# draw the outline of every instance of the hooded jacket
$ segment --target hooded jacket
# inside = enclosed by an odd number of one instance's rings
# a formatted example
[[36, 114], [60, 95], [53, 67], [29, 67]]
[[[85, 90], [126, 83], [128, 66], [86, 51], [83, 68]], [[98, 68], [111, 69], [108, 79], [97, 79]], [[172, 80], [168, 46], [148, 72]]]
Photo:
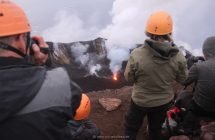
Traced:
[[0, 60], [0, 127], [0, 139], [3, 140], [63, 140], [72, 138], [67, 123], [74, 115], [75, 110], [79, 106], [81, 98], [80, 89], [75, 83], [71, 81], [66, 71], [62, 68], [58, 68], [47, 71], [45, 67], [32, 65], [28, 63], [23, 59], [11, 58], [7, 58], [1, 57]]
[[166, 104], [172, 100], [174, 96], [172, 87], [172, 83], [175, 81], [181, 83], [185, 80], [187, 75], [186, 60], [185, 58], [176, 46], [174, 46], [169, 42], [161, 42], [150, 40], [146, 40], [143, 46], [140, 47], [133, 50], [128, 61], [124, 74], [125, 78], [130, 82], [134, 83], [132, 94], [132, 99], [134, 102], [136, 104], [143, 107], [154, 107]]

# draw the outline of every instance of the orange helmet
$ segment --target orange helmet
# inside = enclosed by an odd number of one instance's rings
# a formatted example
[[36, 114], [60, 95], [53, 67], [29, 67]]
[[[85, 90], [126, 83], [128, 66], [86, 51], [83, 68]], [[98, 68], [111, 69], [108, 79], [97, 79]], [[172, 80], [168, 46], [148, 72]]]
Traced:
[[90, 101], [89, 97], [85, 94], [82, 94], [82, 97], [80, 105], [76, 111], [76, 113], [74, 117], [74, 120], [81, 120], [86, 119], [89, 115], [91, 106], [90, 108]]
[[17, 34], [21, 33], [30, 32], [31, 30], [31, 28], [28, 20], [27, 17], [24, 12], [19, 6], [12, 2], [8, 0], [0, 0], [0, 37], [8, 36]]
[[166, 35], [172, 32], [173, 26], [173, 22], [171, 17], [167, 12], [163, 11], [158, 11], [154, 13], [149, 17], [146, 27], [146, 32], [156, 35]]

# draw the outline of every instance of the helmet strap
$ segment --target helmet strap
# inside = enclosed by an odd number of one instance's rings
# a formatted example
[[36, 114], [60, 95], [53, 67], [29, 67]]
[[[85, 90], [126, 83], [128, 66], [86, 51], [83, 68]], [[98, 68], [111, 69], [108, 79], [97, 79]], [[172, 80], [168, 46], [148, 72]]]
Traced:
[[26, 56], [26, 54], [25, 54], [19, 50], [14, 47], [11, 46], [11, 45], [1, 42], [0, 43], [0, 48], [3, 49], [11, 51], [23, 57], [24, 59]]
[[29, 31], [26, 35], [26, 39], [25, 43], [26, 47], [26, 53], [25, 54], [19, 50], [12, 46], [8, 44], [1, 42], [0, 43], [0, 48], [3, 49], [11, 51], [23, 57], [23, 58], [27, 58], [28, 60], [28, 49], [31, 47], [32, 43], [30, 35], [30, 33]]

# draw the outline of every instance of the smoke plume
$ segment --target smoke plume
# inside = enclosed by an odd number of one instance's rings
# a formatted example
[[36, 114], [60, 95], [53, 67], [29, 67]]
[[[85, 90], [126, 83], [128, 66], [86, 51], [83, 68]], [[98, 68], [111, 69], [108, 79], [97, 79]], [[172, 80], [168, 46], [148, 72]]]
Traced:
[[[211, 30], [205, 25], [210, 25], [210, 23], [211, 19], [206, 17], [205, 14], [210, 13], [208, 9], [210, 6], [210, 4], [215, 4], [215, 2], [211, 0], [203, 1], [199, 1], [198, 3], [194, 0], [179, 0], [152, 0], [148, 1], [138, 0], [132, 1], [134, 0], [115, 0], [111, 11], [112, 19], [112, 23], [100, 32], [100, 36], [108, 38], [107, 45], [109, 54], [108, 56], [111, 61], [110, 65], [113, 72], [115, 72], [120, 69], [122, 61], [128, 58], [125, 54], [129, 54], [129, 50], [135, 46], [136, 43], [141, 44], [146, 39], [145, 32], [145, 28], [147, 19], [151, 13], [157, 10], [164, 10], [168, 12], [172, 15], [174, 22], [174, 27], [173, 36], [174, 40], [179, 42], [178, 46], [183, 46], [190, 51], [195, 55], [202, 55], [201, 50], [200, 44], [198, 39], [202, 36], [201, 41], [209, 34], [211, 34]], [[202, 32], [197, 32], [201, 30], [208, 30], [208, 33]], [[193, 22], [198, 22], [194, 25]], [[194, 31], [198, 34], [193, 34]], [[204, 27], [203, 29], [198, 27]], [[178, 41], [182, 39], [184, 41]], [[212, 21], [215, 23], [215, 20]], [[183, 43], [188, 42], [190, 43]]]
[[[66, 11], [60, 11], [56, 16], [54, 25], [43, 32], [43, 34], [46, 40], [58, 42], [70, 42], [84, 40], [90, 40], [94, 39], [99, 36], [100, 36], [109, 40], [106, 41], [106, 45], [108, 53], [108, 57], [111, 61], [110, 67], [114, 73], [121, 69], [121, 61], [128, 59], [130, 49], [135, 47], [135, 45], [143, 43], [146, 38], [145, 33], [145, 27], [147, 19], [151, 13], [157, 10], [164, 10], [168, 12], [172, 15], [174, 22], [174, 26], [173, 37], [178, 46], [183, 46], [187, 49], [192, 52], [196, 55], [202, 55], [201, 51], [202, 43], [206, 37], [214, 34], [215, 19], [210, 17], [213, 17], [214, 10], [213, 6], [215, 2], [214, 0], [206, 0], [202, 1], [190, 0], [152, 0], [148, 1], [138, 0], [132, 1], [134, 0], [114, 0], [112, 8], [110, 11], [111, 21], [103, 28], [97, 28], [97, 25], [86, 26], [86, 22], [74, 13], [69, 13]], [[78, 55], [77, 61], [78, 61], [85, 66], [86, 60], [90, 58], [89, 54], [85, 54], [83, 55]], [[92, 64], [95, 67], [88, 67], [91, 73], [100, 68], [97, 64]]]
[[51, 27], [43, 31], [42, 34], [47, 41], [63, 42], [65, 43], [83, 40], [89, 40], [93, 38], [96, 38], [97, 29], [94, 27], [89, 28], [85, 28], [83, 22], [78, 16], [71, 14], [67, 13], [67, 11], [61, 10], [63, 11], [59, 11], [56, 16], [54, 21], [54, 25]]

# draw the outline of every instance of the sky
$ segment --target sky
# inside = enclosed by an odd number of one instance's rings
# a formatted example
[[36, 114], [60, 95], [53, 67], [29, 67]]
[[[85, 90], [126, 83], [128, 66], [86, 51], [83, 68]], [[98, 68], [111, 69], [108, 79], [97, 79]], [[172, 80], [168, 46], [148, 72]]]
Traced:
[[174, 22], [173, 39], [178, 46], [183, 46], [196, 55], [202, 55], [202, 50], [201, 50], [203, 42], [207, 37], [215, 35], [215, 18], [213, 14], [215, 13], [215, 0], [12, 0], [23, 8], [28, 16], [33, 29], [32, 34], [42, 35], [46, 41], [61, 42], [69, 42], [91, 40], [100, 37], [107, 38], [108, 56], [109, 58], [114, 59], [111, 65], [117, 69], [115, 65], [119, 65], [122, 60], [128, 59], [129, 53], [129, 49], [134, 47], [134, 44], [138, 44], [143, 43], [146, 38], [145, 31], [146, 21], [151, 13], [158, 10], [164, 10], [170, 13]]
[[[28, 16], [33, 28], [33, 33], [43, 34], [44, 31], [49, 31], [49, 29], [54, 29], [58, 28], [54, 33], [58, 34], [58, 32], [64, 32], [64, 35], [58, 39], [55, 39], [55, 37], [53, 41], [62, 41], [69, 42], [79, 40], [94, 39], [92, 35], [94, 33], [90, 33], [87, 31], [91, 30], [96, 31], [93, 29], [100, 30], [104, 27], [111, 22], [111, 17], [108, 12], [110, 11], [114, 0], [12, 0], [23, 8]], [[68, 39], [64, 36], [68, 36], [72, 33], [73, 34], [78, 34], [78, 36], [73, 35], [72, 37]], [[83, 35], [82, 32], [87, 33], [87, 35]], [[52, 37], [47, 37], [47, 39], [53, 39]], [[56, 24], [60, 25], [55, 28]]]
[[215, 1], [213, 0], [152, 0], [148, 1], [140, 0], [68, 0], [12, 0], [25, 9], [27, 15], [28, 15], [32, 25], [34, 34], [39, 34], [44, 35], [45, 38], [50, 41], [58, 41], [69, 42], [81, 40], [89, 40], [101, 36], [111, 39], [114, 41], [124, 42], [121, 40], [128, 40], [128, 43], [140, 43], [144, 41], [145, 37], [144, 33], [145, 27], [145, 23], [151, 12], [158, 10], [166, 10], [173, 16], [174, 22], [174, 36], [176, 40], [188, 44], [193, 48], [200, 48], [205, 38], [209, 36], [214, 35], [215, 31], [214, 24], [215, 26], [215, 19], [213, 15], [215, 11], [214, 7]]

